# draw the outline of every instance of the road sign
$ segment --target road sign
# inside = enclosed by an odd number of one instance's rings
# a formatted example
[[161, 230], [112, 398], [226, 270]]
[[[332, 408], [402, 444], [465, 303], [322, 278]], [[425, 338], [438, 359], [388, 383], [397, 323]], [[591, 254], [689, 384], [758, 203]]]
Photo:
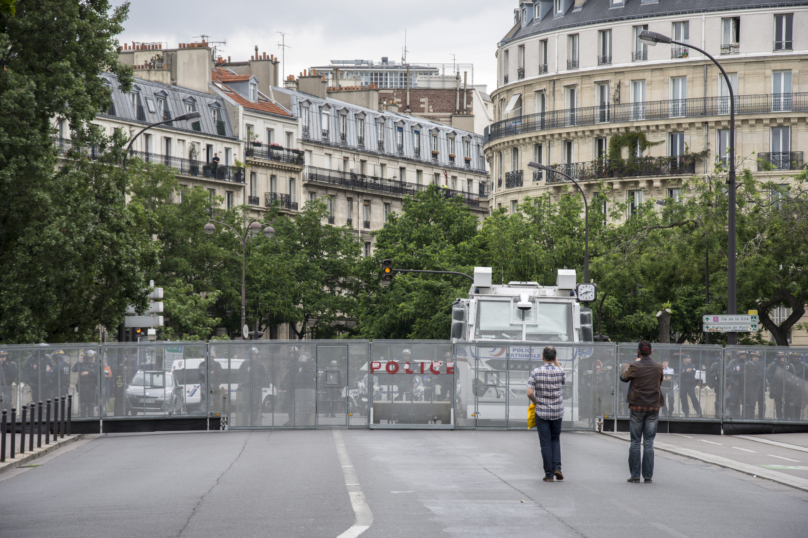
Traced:
[[137, 328], [158, 327], [164, 326], [164, 316], [139, 316], [135, 315], [133, 316], [126, 316], [125, 321], [125, 327]]
[[750, 324], [757, 324], [759, 321], [759, 315], [704, 315], [703, 320], [704, 324], [719, 325]]
[[727, 324], [720, 324], [716, 325], [704, 324], [703, 328], [703, 332], [715, 332], [719, 333], [742, 332], [756, 332], [760, 329], [758, 324], [737, 324], [733, 325]]

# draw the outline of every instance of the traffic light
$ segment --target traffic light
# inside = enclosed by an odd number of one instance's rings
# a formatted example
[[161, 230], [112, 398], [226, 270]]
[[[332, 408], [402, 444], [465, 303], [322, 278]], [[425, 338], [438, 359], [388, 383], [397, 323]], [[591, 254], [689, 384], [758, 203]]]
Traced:
[[384, 259], [382, 262], [382, 275], [381, 286], [385, 287], [389, 286], [393, 279], [394, 275], [392, 265], [392, 261], [389, 259]]

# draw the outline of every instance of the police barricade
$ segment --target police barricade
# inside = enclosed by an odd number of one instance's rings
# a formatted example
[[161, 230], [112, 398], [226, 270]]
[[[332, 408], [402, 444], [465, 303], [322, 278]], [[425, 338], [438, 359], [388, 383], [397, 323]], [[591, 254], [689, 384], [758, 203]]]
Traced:
[[[720, 419], [721, 415], [722, 370], [723, 350], [722, 346], [666, 344], [653, 344], [652, 360], [662, 364], [663, 370], [662, 394], [666, 405], [660, 409], [660, 419], [715, 420]], [[619, 364], [616, 372], [615, 383], [617, 387], [616, 416], [622, 419], [629, 418], [630, 414], [627, 401], [630, 384], [620, 381], [619, 377], [637, 357], [637, 343], [619, 343], [618, 348]]]
[[[203, 416], [207, 414], [204, 382], [200, 380], [199, 367], [207, 357], [207, 344], [203, 342], [187, 342], [167, 343], [144, 342], [142, 343], [106, 344], [100, 347], [100, 361], [97, 367], [100, 383], [96, 391], [100, 402], [100, 416], [105, 419], [129, 417], [152, 418], [161, 418], [185, 416]], [[79, 361], [78, 370], [95, 368], [92, 362]], [[84, 408], [80, 406], [80, 416], [84, 416]], [[79, 402], [83, 400], [79, 389]]]
[[[527, 425], [527, 382], [532, 371], [543, 364], [542, 355], [545, 346], [528, 342], [492, 341], [483, 345], [456, 344], [454, 348], [456, 387], [455, 407], [457, 426], [461, 428], [525, 429]], [[565, 410], [562, 426], [565, 430], [594, 429], [599, 418], [610, 417], [614, 414], [614, 392], [615, 346], [611, 344], [574, 344], [554, 343], [559, 362], [567, 375], [562, 393]]]
[[371, 386], [372, 402], [370, 409], [370, 428], [417, 428], [445, 429], [454, 427], [455, 360], [450, 342], [440, 341], [374, 340], [371, 345], [368, 382]]
[[723, 383], [724, 397], [724, 422], [804, 423], [808, 420], [808, 348], [767, 346], [733, 346], [725, 350]]

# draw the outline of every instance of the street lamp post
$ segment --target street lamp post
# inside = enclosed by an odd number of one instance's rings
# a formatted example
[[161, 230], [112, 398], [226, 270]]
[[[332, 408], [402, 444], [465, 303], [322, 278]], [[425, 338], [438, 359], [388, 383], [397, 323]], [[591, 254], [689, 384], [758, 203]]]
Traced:
[[528, 167], [555, 173], [564, 176], [574, 183], [581, 194], [583, 198], [585, 206], [585, 242], [584, 265], [584, 282], [589, 284], [589, 233], [588, 210], [588, 202], [584, 191], [575, 179], [569, 175], [565, 173], [543, 164], [535, 162], [529, 162]]
[[[649, 45], [654, 46], [658, 43], [679, 45], [687, 48], [691, 48], [705, 55], [718, 67], [724, 78], [729, 92], [730, 106], [729, 160], [728, 197], [728, 292], [727, 302], [728, 314], [735, 315], [737, 309], [736, 298], [736, 183], [735, 166], [735, 112], [734, 93], [731, 81], [721, 64], [712, 56], [705, 51], [690, 44], [678, 42], [662, 34], [645, 30], [638, 36], [639, 40]], [[728, 333], [728, 345], [737, 345], [737, 333]]]
[[[256, 220], [251, 221], [247, 227], [244, 234], [240, 233], [238, 229], [224, 222], [210, 220], [204, 227], [205, 234], [212, 235], [216, 229], [215, 224], [219, 224], [231, 229], [236, 235], [241, 243], [242, 249], [242, 274], [241, 297], [241, 327], [243, 328], [246, 324], [246, 245], [247, 241], [252, 234], [256, 234], [261, 228], [261, 223]], [[275, 231], [270, 225], [263, 228], [263, 233], [266, 237], [271, 239], [274, 235]]]
[[[182, 120], [195, 119], [202, 115], [198, 112], [190, 112], [183, 115], [167, 120], [150, 124], [145, 127], [132, 137], [126, 148], [122, 162], [122, 171], [126, 172], [127, 158], [133, 144], [136, 139], [147, 130], [153, 127]], [[119, 343], [125, 341], [125, 322], [119, 325], [118, 338]], [[122, 187], [122, 195], [125, 201], [125, 183]]]

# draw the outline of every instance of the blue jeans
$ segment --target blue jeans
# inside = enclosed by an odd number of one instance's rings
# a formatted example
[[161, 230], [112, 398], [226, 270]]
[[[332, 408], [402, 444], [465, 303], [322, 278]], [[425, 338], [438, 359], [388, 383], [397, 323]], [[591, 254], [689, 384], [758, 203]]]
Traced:
[[542, 419], [537, 416], [536, 418], [538, 435], [540, 440], [541, 451], [545, 475], [552, 478], [555, 470], [561, 470], [560, 436], [562, 419], [550, 420]]
[[[630, 438], [629, 465], [631, 478], [640, 479], [641, 470], [643, 479], [651, 479], [653, 475], [654, 461], [654, 451], [653, 444], [657, 429], [659, 414], [658, 410], [651, 412], [638, 412], [632, 409], [630, 413]], [[641, 460], [640, 448], [641, 440], [643, 449]]]

